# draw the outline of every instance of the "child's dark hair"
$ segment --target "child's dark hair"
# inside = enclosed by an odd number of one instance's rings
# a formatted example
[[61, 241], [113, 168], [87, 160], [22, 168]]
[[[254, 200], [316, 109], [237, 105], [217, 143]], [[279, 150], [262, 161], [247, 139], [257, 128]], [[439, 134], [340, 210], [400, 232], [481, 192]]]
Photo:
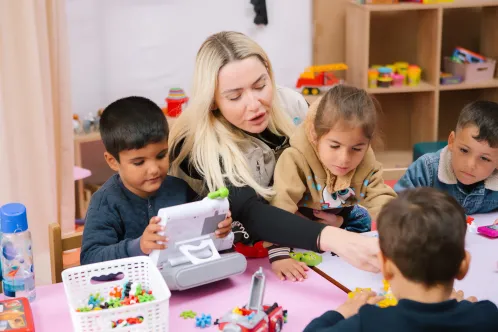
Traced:
[[379, 237], [380, 248], [384, 256], [392, 261], [406, 278], [411, 281], [420, 283], [428, 287], [451, 284], [457, 275], [462, 262], [465, 256], [465, 237], [467, 229], [466, 216], [463, 209], [454, 198], [445, 192], [429, 187], [419, 187], [401, 192], [397, 198], [384, 205], [378, 217], [377, 226]]
[[119, 162], [119, 153], [125, 150], [140, 149], [151, 143], [155, 143], [160, 142], [168, 138], [169, 128], [165, 117], [162, 111], [155, 103], [148, 99], [143, 97], [132, 96], [120, 99], [112, 103], [105, 108], [100, 119], [100, 133], [106, 150]]
[[457, 129], [463, 129], [470, 125], [478, 127], [479, 135], [472, 137], [479, 142], [484, 141], [488, 143], [491, 148], [498, 148], [498, 103], [490, 101], [476, 101], [466, 105], [462, 110], [458, 118]]
[[335, 125], [341, 121], [345, 121], [349, 125], [356, 127], [360, 126], [363, 129], [365, 137], [371, 140], [376, 132], [377, 122], [377, 111], [375, 103], [373, 99], [365, 90], [343, 84], [338, 84], [327, 91], [321, 100], [317, 108], [317, 112], [314, 122], [314, 127], [318, 139], [328, 133]]

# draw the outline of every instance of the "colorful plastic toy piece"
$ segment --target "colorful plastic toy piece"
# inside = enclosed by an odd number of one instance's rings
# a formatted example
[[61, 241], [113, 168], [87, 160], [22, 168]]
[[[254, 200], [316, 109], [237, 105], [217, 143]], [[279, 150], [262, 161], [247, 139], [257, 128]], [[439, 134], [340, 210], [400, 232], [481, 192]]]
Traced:
[[321, 263], [322, 261], [322, 256], [319, 255], [314, 252], [310, 251], [304, 253], [298, 252], [297, 253], [291, 252], [290, 254], [291, 258], [304, 263], [309, 266], [315, 266]]
[[228, 197], [229, 193], [229, 192], [228, 188], [224, 187], [223, 187], [218, 190], [210, 193], [208, 194], [208, 198], [213, 199], [222, 198], [224, 198]]
[[202, 314], [201, 316], [197, 316], [196, 319], [196, 327], [204, 328], [207, 327], [211, 326], [212, 322], [212, 318], [211, 315]]
[[240, 242], [235, 243], [235, 250], [243, 255], [248, 258], [261, 258], [268, 257], [268, 249], [264, 247], [263, 242], [264, 241], [259, 241], [252, 245], [252, 246], [244, 244]]
[[192, 311], [193, 310], [189, 310], [187, 311], [183, 311], [180, 315], [181, 318], [188, 319], [194, 319], [196, 317], [197, 313]]

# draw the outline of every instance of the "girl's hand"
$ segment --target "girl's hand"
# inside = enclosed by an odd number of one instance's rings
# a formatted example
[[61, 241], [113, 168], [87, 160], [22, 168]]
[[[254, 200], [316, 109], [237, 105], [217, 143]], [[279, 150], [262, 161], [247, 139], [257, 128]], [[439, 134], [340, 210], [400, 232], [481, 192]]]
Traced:
[[365, 236], [334, 227], [325, 227], [322, 231], [320, 238], [319, 248], [324, 251], [329, 251], [333, 252], [353, 266], [363, 270], [376, 273], [380, 271], [380, 263], [377, 256], [380, 249], [379, 250], [378, 238]]
[[319, 219], [318, 221], [327, 225], [335, 227], [341, 227], [344, 221], [343, 217], [321, 210], [313, 210], [314, 216]]
[[494, 225], [498, 224], [498, 219], [496, 219], [493, 224], [496, 224]]
[[309, 267], [305, 263], [297, 261], [291, 258], [287, 259], [281, 259], [273, 262], [271, 265], [273, 272], [278, 276], [280, 280], [285, 280], [285, 279], [293, 281], [302, 281], [308, 277], [305, 271], [309, 271]]

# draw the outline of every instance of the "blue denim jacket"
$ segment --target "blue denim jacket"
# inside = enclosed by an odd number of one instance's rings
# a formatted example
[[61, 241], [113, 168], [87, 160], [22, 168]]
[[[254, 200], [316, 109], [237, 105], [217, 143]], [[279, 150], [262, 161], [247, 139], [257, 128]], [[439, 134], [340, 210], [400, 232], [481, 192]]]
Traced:
[[470, 191], [465, 191], [465, 186], [458, 182], [451, 165], [451, 153], [446, 146], [437, 152], [425, 154], [410, 165], [407, 171], [396, 184], [394, 189], [397, 193], [409, 188], [425, 186], [432, 187], [445, 191], [451, 195], [462, 205], [467, 215], [490, 212], [498, 209], [498, 172], [496, 171], [484, 181], [475, 185]]

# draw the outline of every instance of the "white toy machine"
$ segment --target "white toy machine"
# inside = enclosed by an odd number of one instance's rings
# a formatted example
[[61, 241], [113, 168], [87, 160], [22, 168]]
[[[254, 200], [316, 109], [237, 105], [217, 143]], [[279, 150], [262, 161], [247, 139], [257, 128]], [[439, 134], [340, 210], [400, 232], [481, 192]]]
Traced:
[[167, 248], [163, 250], [154, 250], [149, 256], [158, 267], [170, 290], [184, 290], [227, 278], [244, 272], [247, 265], [246, 259], [242, 254], [235, 252], [220, 254], [219, 252], [233, 247], [233, 233], [222, 239], [217, 239], [214, 233], [217, 229], [219, 223], [225, 219], [229, 210], [228, 189], [222, 188], [200, 201], [167, 208], [160, 209], [157, 215], [161, 218], [160, 225], [165, 226], [165, 231], [158, 233], [169, 238]]

